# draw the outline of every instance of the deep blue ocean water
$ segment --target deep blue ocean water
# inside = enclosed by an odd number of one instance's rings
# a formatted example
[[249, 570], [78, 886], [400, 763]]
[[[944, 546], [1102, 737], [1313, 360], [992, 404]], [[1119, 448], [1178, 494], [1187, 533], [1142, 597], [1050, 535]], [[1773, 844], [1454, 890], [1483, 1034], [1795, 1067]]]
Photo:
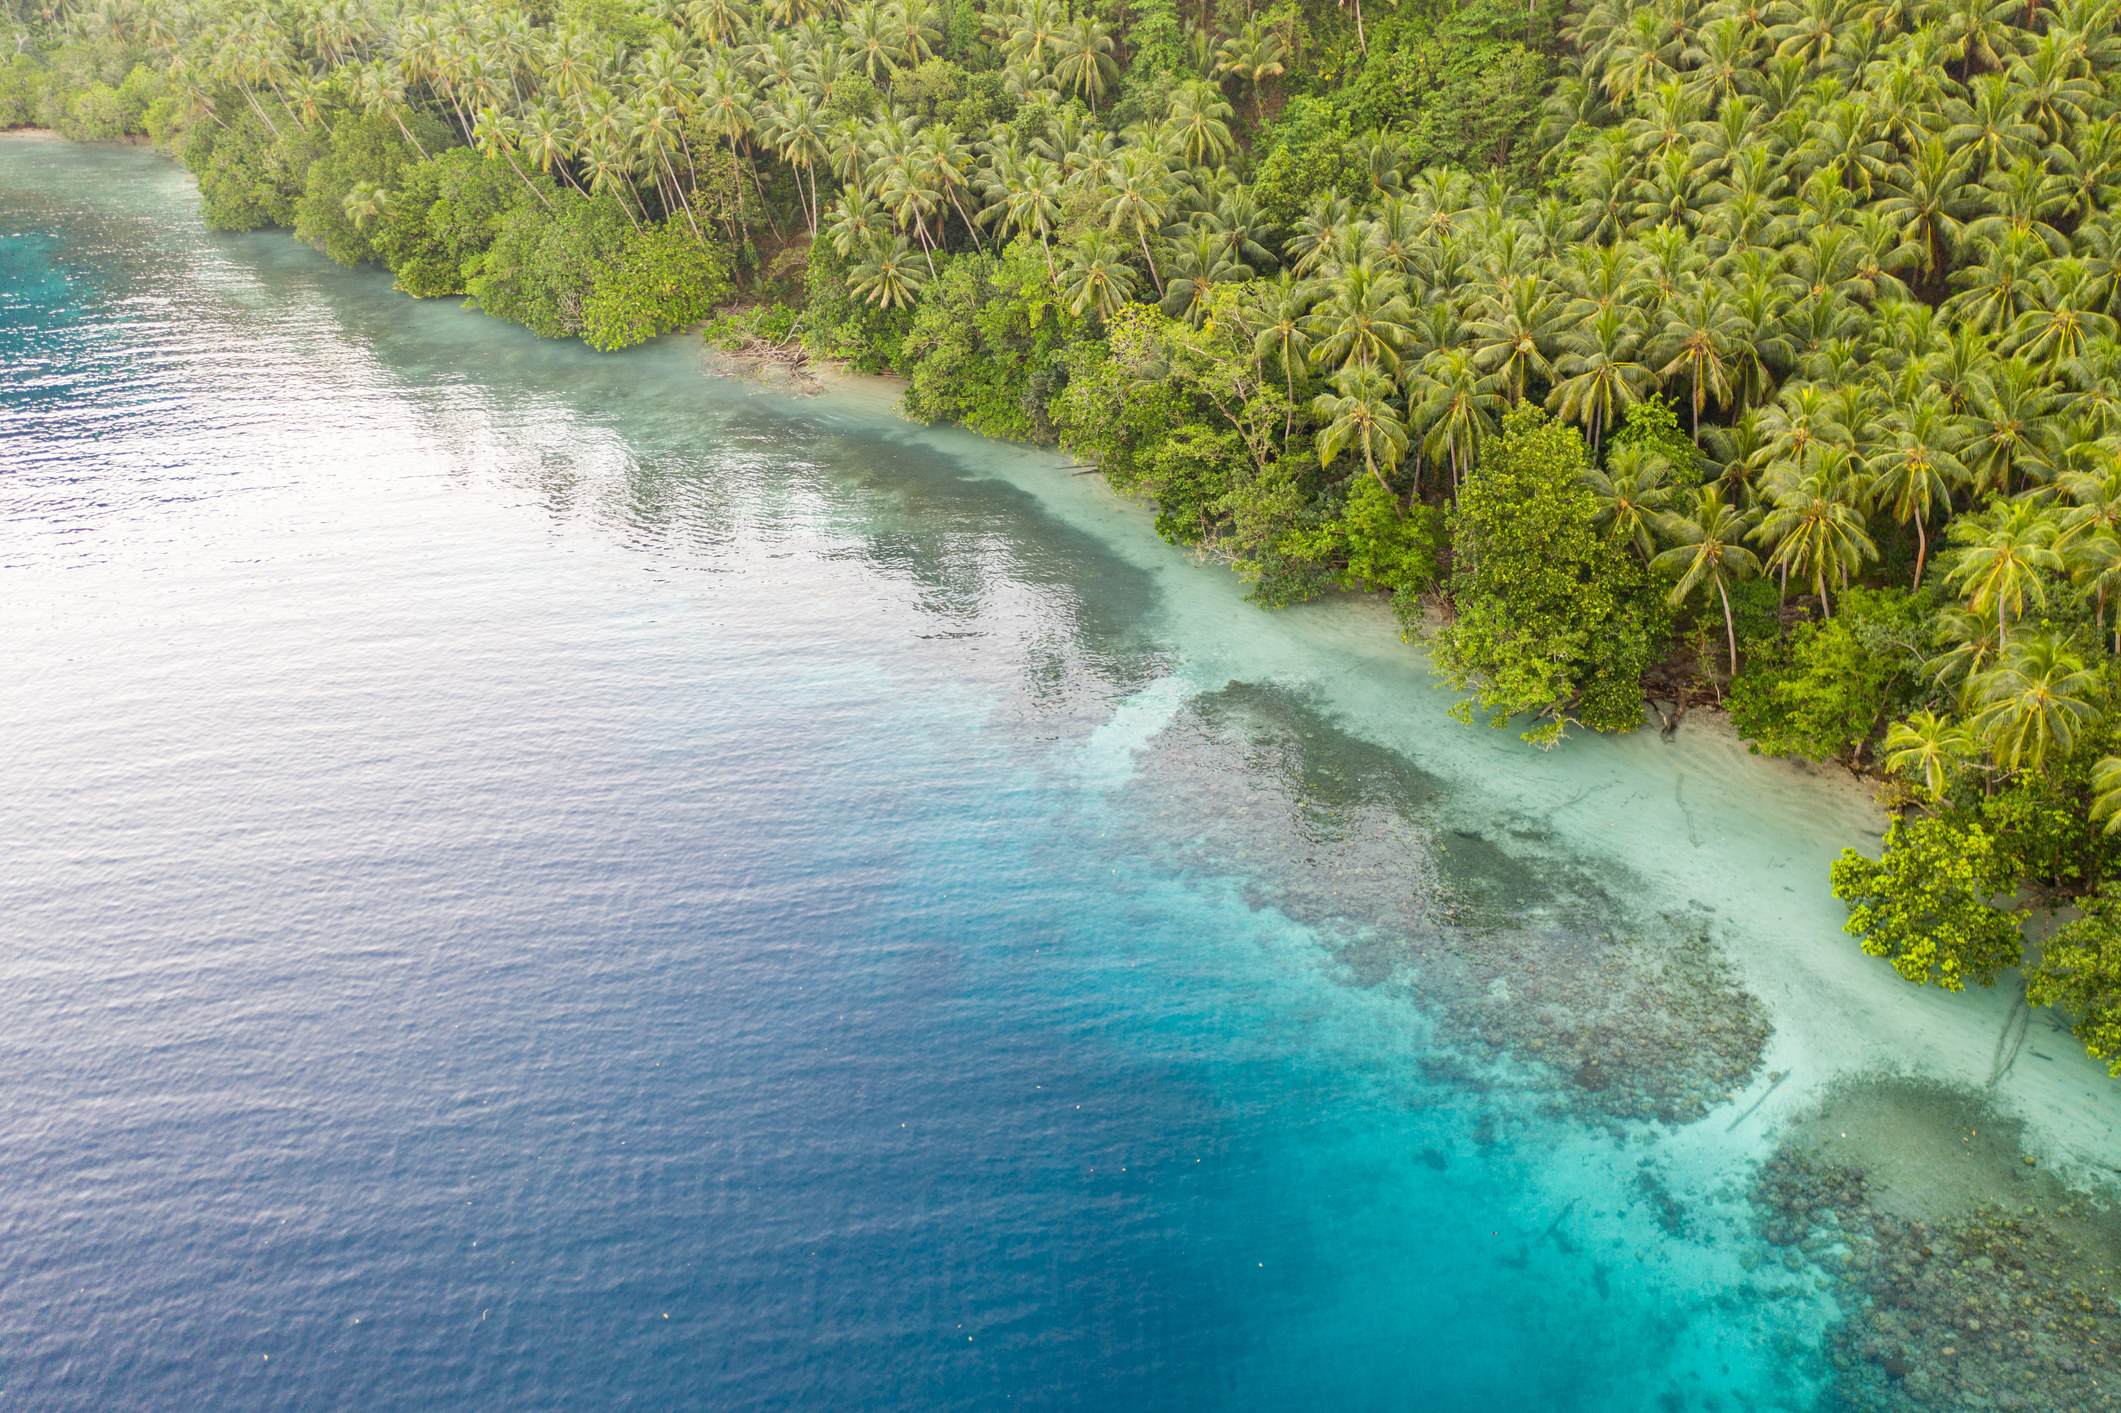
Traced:
[[[1291, 867], [1334, 878], [1336, 786], [1377, 765], [1344, 736], [1317, 683], [1403, 670], [1348, 656], [1257, 681], [1202, 680], [1199, 663], [1243, 654], [1268, 622], [1201, 570], [1114, 549], [1125, 506], [1072, 518], [1022, 488], [1051, 462], [902, 424], [857, 394], [808, 402], [707, 375], [688, 340], [606, 359], [335, 267], [285, 236], [206, 233], [184, 174], [149, 153], [10, 138], [0, 152], [0, 970], [0, 1405], [39, 1408], [1630, 1410], [1807, 1406], [1825, 1297], [1807, 1281], [1744, 1269], [1743, 1141], [1677, 1153], [1647, 1129], [1614, 1136], [1566, 1112], [1536, 1067], [1444, 1065], [1415, 956], [1440, 938], [1290, 904]], [[1564, 906], [1542, 868], [1494, 851], [1485, 795], [1411, 760], [1397, 776], [1392, 886], [1416, 904], [1476, 896], [1490, 926], [1523, 926]], [[1694, 1212], [1680, 1232], [1641, 1196], [1654, 1162]], [[1568, 865], [1629, 902], [1619, 865], [1587, 855]], [[1213, 841], [1170, 791], [1225, 800]], [[1222, 731], [1187, 714], [1203, 691], [1228, 704]], [[1644, 910], [1710, 904], [1645, 889]]]

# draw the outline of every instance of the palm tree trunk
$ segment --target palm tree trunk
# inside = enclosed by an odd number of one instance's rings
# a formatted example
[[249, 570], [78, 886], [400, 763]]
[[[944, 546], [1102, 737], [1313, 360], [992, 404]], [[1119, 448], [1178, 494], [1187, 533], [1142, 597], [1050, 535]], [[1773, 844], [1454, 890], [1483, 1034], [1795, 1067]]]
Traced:
[[276, 125], [272, 123], [263, 106], [258, 100], [254, 91], [247, 86], [242, 86], [241, 90], [257, 114], [276, 140], [280, 137], [280, 133]]
[[503, 156], [512, 170], [532, 193], [548, 210], [552, 209], [552, 203], [535, 185], [515, 162], [513, 155], [503, 144], [500, 149]]
[[1398, 505], [1398, 497], [1386, 479], [1379, 471], [1375, 462], [1369, 438], [1366, 434], [1364, 441], [1365, 459], [1371, 475], [1387, 493], [1393, 507], [1396, 520], [1401, 518]]
[[682, 187], [677, 178], [673, 167], [665, 153], [663, 159], [664, 167], [669, 176], [671, 190], [677, 197], [680, 206], [684, 211], [696, 237], [704, 243], [704, 234], [701, 230], [693, 213], [690, 203], [684, 196]]
[[985, 250], [978, 236], [976, 228], [971, 220], [966, 214], [954, 191], [949, 191], [948, 195], [952, 205], [957, 211], [965, 225], [975, 244], [976, 251], [983, 255]]
[[916, 209], [916, 232], [922, 244], [925, 259], [932, 279], [938, 277], [932, 254], [932, 244], [929, 240], [922, 217]]
[[[763, 199], [763, 187], [759, 180], [755, 159], [752, 154], [750, 144], [745, 143], [745, 162], [750, 168], [755, 186], [759, 187], [762, 193], [762, 206], [765, 212], [769, 226], [777, 240], [782, 238], [782, 233], [774, 216], [772, 205]], [[739, 182], [739, 198], [741, 211], [741, 176]]]
[[1164, 294], [1164, 286], [1146, 241], [1145, 227], [1138, 220], [1137, 227], [1139, 240], [1158, 292], [1160, 296]]
[[1914, 518], [1918, 532], [1918, 558], [1913, 581], [1913, 587], [1919, 590], [1926, 557], [1926, 533], [1924, 529], [1922, 515], [1918, 512]]
[[1734, 617], [1724, 584], [1720, 578], [1716, 582], [1726, 620], [1729, 651], [1729, 663], [1730, 675], [1734, 680], [1738, 669]]
[[425, 148], [411, 132], [396, 109], [392, 109], [391, 116], [404, 137], [420, 154], [422, 159], [426, 160], [429, 156]]

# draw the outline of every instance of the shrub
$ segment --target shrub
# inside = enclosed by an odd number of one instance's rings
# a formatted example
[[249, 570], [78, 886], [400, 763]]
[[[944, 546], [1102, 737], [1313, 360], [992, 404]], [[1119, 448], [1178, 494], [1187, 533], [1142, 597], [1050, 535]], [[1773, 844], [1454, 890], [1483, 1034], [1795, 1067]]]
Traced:
[[903, 399], [906, 414], [920, 423], [955, 420], [983, 434], [1049, 444], [1056, 434], [1047, 406], [1060, 378], [1059, 354], [1073, 321], [1062, 310], [1035, 243], [1019, 239], [1001, 257], [973, 255], [953, 257], [925, 291], [900, 347], [900, 369], [912, 383]]
[[186, 137], [181, 157], [199, 180], [206, 223], [214, 229], [242, 231], [294, 224], [294, 205], [304, 187], [309, 165], [323, 151], [324, 136], [284, 118], [279, 135], [271, 134], [255, 114], [244, 110], [225, 124], [195, 124]]
[[[398, 289], [421, 298], [465, 293], [472, 267], [495, 240], [502, 221], [520, 206], [534, 203], [527, 187], [506, 164], [483, 158], [468, 148], [455, 148], [403, 169], [381, 233], [372, 237], [373, 247], [394, 272]], [[541, 189], [552, 196], [558, 189], [540, 177]]]
[[58, 126], [61, 134], [75, 141], [108, 141], [123, 138], [128, 130], [128, 110], [116, 89], [100, 83], [74, 94], [67, 102]]
[[479, 309], [524, 325], [542, 337], [579, 336], [602, 352], [632, 346], [703, 317], [730, 291], [730, 264], [726, 249], [698, 238], [682, 219], [639, 228], [614, 196], [593, 198], [565, 191], [549, 206], [528, 200], [503, 217], [495, 237], [466, 284]]
[[1640, 724], [1645, 709], [1640, 677], [1655, 659], [1669, 619], [1663, 600], [1637, 558], [1596, 531], [1594, 498], [1582, 478], [1587, 459], [1580, 434], [1527, 405], [1513, 411], [1464, 484], [1449, 519], [1455, 559], [1451, 596], [1458, 616], [1439, 638], [1437, 661], [1453, 684], [1476, 694], [1453, 710], [1463, 720], [1479, 709], [1498, 727], [1517, 715], [1532, 715], [1537, 723], [1523, 735], [1535, 744], [1553, 745], [1572, 719], [1598, 730], [1629, 730]]
[[551, 208], [527, 199], [500, 219], [495, 236], [465, 285], [479, 309], [523, 325], [542, 337], [572, 337], [585, 333], [584, 313], [601, 269], [616, 264], [625, 253], [634, 225], [616, 197], [590, 198], [573, 191], [560, 193]]
[[1990, 986], [2002, 969], [2019, 962], [2022, 942], [2016, 918], [1988, 904], [1987, 899], [2011, 891], [2016, 879], [1982, 828], [1937, 817], [1910, 822], [1895, 820], [1887, 828], [1883, 860], [1875, 861], [1846, 849], [1831, 870], [1833, 893], [1852, 908], [1844, 930], [1861, 939], [1865, 953], [1886, 958], [1905, 979], [1958, 992], [1969, 979]]
[[[370, 184], [397, 194], [406, 169], [422, 161], [418, 152], [389, 117], [342, 113], [333, 125], [327, 150], [309, 167], [302, 196], [294, 204], [295, 235], [323, 250], [334, 262], [351, 265], [384, 260], [379, 244], [387, 229], [387, 218], [369, 220], [364, 228], [347, 215], [344, 202], [357, 185]], [[413, 120], [430, 149], [440, 147], [445, 139], [438, 122], [416, 115]]]
[[1907, 591], [1852, 588], [1842, 594], [1838, 614], [1823, 623], [1800, 623], [1786, 641], [1758, 643], [1730, 689], [1732, 722], [1756, 752], [1858, 763], [1868, 742], [1884, 728], [1890, 717], [1915, 705], [1922, 689], [1916, 645], [1927, 638], [1928, 599]]
[[36, 119], [45, 88], [45, 72], [27, 54], [16, 54], [0, 65], [0, 128], [13, 128], [32, 124]]
[[582, 312], [583, 337], [593, 347], [605, 352], [632, 346], [705, 318], [730, 292], [731, 263], [726, 248], [704, 240], [680, 217], [640, 231], [627, 243], [619, 259], [597, 273]]

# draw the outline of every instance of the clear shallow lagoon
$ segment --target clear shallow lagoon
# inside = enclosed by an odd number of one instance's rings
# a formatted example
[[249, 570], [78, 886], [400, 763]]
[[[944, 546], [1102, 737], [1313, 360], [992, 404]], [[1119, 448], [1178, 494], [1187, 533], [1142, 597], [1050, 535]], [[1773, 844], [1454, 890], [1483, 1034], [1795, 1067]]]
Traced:
[[[35, 1408], [1636, 1409], [1808, 1406], [1834, 1294], [1810, 1273], [1751, 1269], [1746, 1181], [1777, 1120], [1838, 1071], [1886, 1063], [1986, 1085], [2004, 1000], [1913, 993], [1840, 938], [1823, 862], [1877, 827], [1862, 801], [1698, 733], [1576, 744], [1549, 757], [1463, 726], [1378, 616], [1342, 605], [1260, 615], [1226, 576], [1156, 544], [1140, 514], [1040, 455], [898, 423], [872, 394], [797, 401], [706, 375], [690, 340], [604, 358], [335, 267], [282, 234], [210, 235], [186, 175], [146, 151], [0, 139], [0, 951], [0, 1389]], [[1776, 1030], [1734, 1087], [1711, 1086], [1618, 1012], [1541, 1028], [1508, 1016], [1612, 989], [1654, 1009], [1658, 961], [1693, 946], [1729, 963], [1673, 993], [1690, 1006], [1751, 992]], [[1996, 1083], [2065, 1159], [2115, 1139], [2115, 1092], [2062, 1038]], [[1711, 1116], [1678, 1129], [1614, 1111], [1652, 1069], [1644, 1104], [1698, 1097]], [[1606, 1068], [1544, 1063], [1547, 1032]]]

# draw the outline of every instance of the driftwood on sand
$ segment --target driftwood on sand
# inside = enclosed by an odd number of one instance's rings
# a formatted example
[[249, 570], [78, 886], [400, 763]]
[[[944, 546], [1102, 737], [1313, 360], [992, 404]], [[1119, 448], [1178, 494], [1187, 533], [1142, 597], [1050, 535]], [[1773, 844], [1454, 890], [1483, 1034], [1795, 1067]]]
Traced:
[[791, 390], [810, 396], [820, 392], [824, 385], [811, 367], [811, 357], [793, 332], [785, 341], [779, 341], [748, 334], [736, 346], [715, 345], [716, 350], [730, 359], [741, 372], [753, 374], [785, 385]]

